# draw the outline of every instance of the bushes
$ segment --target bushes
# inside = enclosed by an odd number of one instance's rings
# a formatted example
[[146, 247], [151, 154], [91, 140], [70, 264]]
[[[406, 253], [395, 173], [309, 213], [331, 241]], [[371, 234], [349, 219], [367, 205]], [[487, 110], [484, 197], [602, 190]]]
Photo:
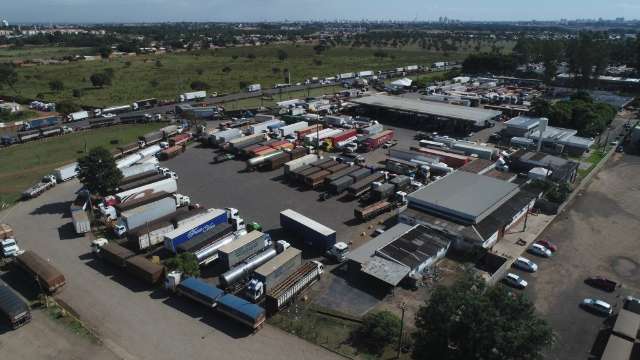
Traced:
[[369, 353], [379, 354], [383, 352], [384, 348], [398, 339], [400, 333], [401, 323], [399, 317], [388, 311], [380, 311], [382, 312], [370, 313], [365, 316], [361, 325], [352, 335], [352, 340], [355, 346]]

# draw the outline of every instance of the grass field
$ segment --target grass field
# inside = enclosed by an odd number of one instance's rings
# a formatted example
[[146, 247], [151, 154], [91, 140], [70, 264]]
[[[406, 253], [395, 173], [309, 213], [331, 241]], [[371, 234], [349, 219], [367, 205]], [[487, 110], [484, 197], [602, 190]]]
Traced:
[[0, 48], [0, 62], [7, 62], [17, 60], [45, 59], [56, 58], [60, 58], [65, 56], [82, 55], [93, 55], [91, 48], [75, 47], [54, 47], [27, 46], [19, 48]]
[[[73, 161], [83, 154], [85, 147], [89, 149], [96, 146], [103, 146], [110, 149], [134, 142], [138, 136], [161, 127], [166, 124], [157, 124], [131, 125], [126, 125], [81, 132], [15, 146], [0, 150], [0, 191], [0, 206], [13, 203], [20, 198], [20, 193], [56, 168]], [[115, 140], [119, 142], [115, 144], [111, 144]]]
[[[335, 47], [318, 56], [310, 45], [280, 45], [274, 46], [231, 48], [159, 55], [145, 55], [98, 61], [84, 61], [70, 64], [37, 66], [18, 69], [19, 80], [15, 87], [22, 96], [33, 97], [41, 94], [45, 99], [55, 101], [69, 99], [83, 105], [98, 106], [125, 104], [143, 98], [174, 99], [177, 94], [191, 90], [190, 85], [193, 81], [203, 81], [210, 85], [210, 91], [225, 92], [236, 92], [240, 90], [239, 82], [260, 83], [266, 88], [285, 81], [283, 70], [288, 68], [293, 84], [314, 76], [332, 76], [338, 73], [382, 69], [415, 64], [425, 65], [441, 60], [463, 59], [467, 54], [463, 52], [446, 56], [442, 53], [410, 47], [402, 49], [385, 49], [386, 57], [375, 57], [375, 48], [359, 48]], [[101, 89], [93, 88], [89, 79], [92, 74], [103, 71], [108, 68], [114, 69], [115, 74], [112, 85]], [[50, 91], [48, 83], [52, 80], [64, 81], [65, 89], [58, 93]], [[282, 61], [277, 58], [278, 50], [284, 50], [289, 57]], [[83, 95], [77, 99], [72, 96], [73, 89], [82, 89]], [[6, 88], [3, 95], [12, 95]], [[226, 67], [231, 70], [223, 72]]]

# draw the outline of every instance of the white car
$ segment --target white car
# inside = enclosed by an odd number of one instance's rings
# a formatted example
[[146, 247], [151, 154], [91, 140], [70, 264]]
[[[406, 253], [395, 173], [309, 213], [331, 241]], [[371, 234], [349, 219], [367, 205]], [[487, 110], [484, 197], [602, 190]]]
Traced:
[[530, 260], [524, 257], [519, 257], [513, 262], [513, 267], [520, 269], [524, 271], [532, 272], [536, 272], [538, 268], [537, 264], [536, 264]]
[[528, 284], [524, 279], [517, 275], [512, 273], [508, 273], [504, 278], [504, 282], [508, 285], [512, 287], [520, 289], [524, 289]]
[[529, 253], [542, 257], [548, 258], [552, 256], [552, 252], [541, 244], [533, 243], [527, 250]]
[[589, 298], [585, 298], [581, 303], [581, 306], [586, 309], [597, 313], [601, 315], [605, 315], [606, 316], [611, 315], [612, 311], [612, 306], [608, 303], [601, 300]]

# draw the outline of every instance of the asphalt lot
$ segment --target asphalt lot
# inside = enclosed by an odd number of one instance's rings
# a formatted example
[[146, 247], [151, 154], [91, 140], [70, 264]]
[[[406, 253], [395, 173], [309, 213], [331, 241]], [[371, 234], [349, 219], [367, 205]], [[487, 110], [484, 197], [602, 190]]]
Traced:
[[[535, 303], [537, 309], [547, 318], [557, 335], [557, 343], [547, 354], [547, 359], [587, 359], [593, 347], [598, 348], [598, 338], [601, 328], [605, 327], [605, 319], [585, 311], [578, 306], [583, 298], [594, 297], [615, 305], [614, 312], [621, 307], [621, 298], [630, 294], [640, 295], [640, 249], [637, 243], [640, 226], [640, 188], [636, 180], [640, 172], [640, 157], [615, 153], [590, 185], [577, 197], [572, 205], [557, 217], [557, 218], [539, 238], [550, 240], [558, 245], [559, 251], [550, 259], [543, 259], [530, 254], [524, 255], [539, 265], [538, 273], [530, 274], [511, 269], [522, 276], [530, 283], [525, 292]], [[584, 280], [591, 276], [604, 276], [623, 284], [622, 288], [611, 294], [584, 284]]]
[[[69, 205], [79, 187], [77, 180], [59, 185], [37, 198], [21, 203], [0, 213], [0, 222], [11, 224], [21, 247], [33, 250], [49, 260], [65, 274], [68, 283], [57, 298], [70, 305], [91, 328], [95, 329], [107, 348], [123, 359], [205, 359], [213, 356], [217, 359], [281, 359], [285, 357], [300, 359], [333, 359], [337, 356], [268, 325], [254, 335], [232, 320], [215, 315], [209, 310], [182, 298], [169, 297], [165, 291], [152, 289], [108, 265], [103, 265], [92, 258], [89, 248], [90, 238], [74, 236], [68, 212]], [[24, 354], [14, 358], [30, 358], [26, 349]], [[59, 358], [69, 358], [62, 354]]]

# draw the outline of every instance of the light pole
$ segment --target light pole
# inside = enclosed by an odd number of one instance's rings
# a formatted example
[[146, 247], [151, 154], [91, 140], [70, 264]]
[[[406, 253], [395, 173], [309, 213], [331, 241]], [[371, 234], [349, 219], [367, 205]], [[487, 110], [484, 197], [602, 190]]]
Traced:
[[403, 302], [400, 306], [401, 312], [402, 310], [401, 320], [401, 324], [399, 338], [398, 342], [397, 357], [395, 358], [399, 359], [400, 357], [402, 347], [403, 329], [404, 323], [404, 319], [406, 307], [406, 303]]

